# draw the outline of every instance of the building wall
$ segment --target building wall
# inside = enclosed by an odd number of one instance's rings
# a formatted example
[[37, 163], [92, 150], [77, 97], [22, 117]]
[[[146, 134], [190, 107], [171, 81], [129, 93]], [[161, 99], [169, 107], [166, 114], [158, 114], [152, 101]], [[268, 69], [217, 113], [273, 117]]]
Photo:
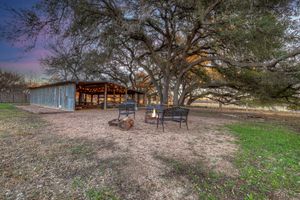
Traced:
[[39, 88], [35, 88], [30, 90], [30, 104], [31, 104], [48, 107], [57, 108], [70, 111], [74, 111], [75, 109], [75, 98], [76, 88], [75, 84], [71, 83], [68, 84], [56, 86], [52, 86]]

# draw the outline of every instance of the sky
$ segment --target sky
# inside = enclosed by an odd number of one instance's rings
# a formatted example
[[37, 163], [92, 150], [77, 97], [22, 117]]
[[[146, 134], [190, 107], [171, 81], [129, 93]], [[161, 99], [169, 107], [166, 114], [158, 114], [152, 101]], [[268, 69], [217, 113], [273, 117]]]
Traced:
[[[44, 74], [43, 69], [38, 60], [50, 53], [40, 45], [44, 42], [39, 40], [39, 43], [35, 48], [28, 52], [25, 52], [25, 48], [19, 45], [14, 45], [4, 40], [0, 40], [0, 69], [7, 70], [20, 73], [31, 76], [39, 76]], [[9, 6], [15, 8], [30, 8], [38, 0], [0, 0], [0, 16], [1, 22], [6, 21], [4, 20], [9, 20], [10, 16], [8, 12], [2, 8]]]

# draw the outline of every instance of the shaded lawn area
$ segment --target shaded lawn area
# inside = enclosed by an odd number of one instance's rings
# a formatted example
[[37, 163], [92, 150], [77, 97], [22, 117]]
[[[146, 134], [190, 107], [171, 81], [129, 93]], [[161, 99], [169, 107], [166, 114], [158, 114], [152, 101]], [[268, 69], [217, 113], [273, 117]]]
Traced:
[[232, 134], [236, 135], [240, 150], [233, 161], [239, 172], [239, 177], [230, 177], [207, 170], [201, 162], [187, 163], [162, 156], [157, 156], [158, 159], [170, 166], [171, 170], [167, 173], [166, 177], [186, 177], [194, 184], [194, 188], [198, 193], [200, 199], [245, 199], [249, 200], [260, 199], [300, 199], [300, 135], [284, 127], [271, 124], [249, 122], [247, 123], [239, 123], [227, 125]]
[[[94, 141], [82, 139], [72, 139], [55, 135], [47, 132], [47, 123], [37, 115], [21, 111], [8, 104], [0, 104], [0, 199], [41, 199], [45, 198], [60, 199], [89, 199], [94, 200], [117, 199], [151, 199], [150, 192], [141, 190], [138, 184], [127, 180], [128, 174], [123, 174], [121, 168], [129, 162], [130, 155], [125, 154], [100, 161], [96, 154], [106, 149], [116, 148], [113, 141], [98, 139]], [[162, 177], [168, 181], [186, 179], [192, 184], [191, 193], [196, 193], [200, 199], [284, 199], [299, 198], [300, 188], [300, 135], [284, 127], [271, 124], [249, 122], [232, 124], [225, 127], [237, 138], [236, 142], [241, 147], [232, 161], [239, 171], [239, 175], [230, 177], [207, 168], [201, 160], [191, 163], [181, 160], [177, 160], [167, 155], [158, 154], [153, 156], [164, 164], [165, 168]]]
[[[123, 183], [122, 175], [118, 174], [118, 170], [121, 165], [127, 161], [125, 157], [102, 160], [96, 159], [96, 151], [101, 151], [101, 149], [114, 148], [113, 142], [105, 140], [98, 140], [93, 142], [82, 139], [71, 139], [57, 136], [47, 133], [45, 128], [48, 124], [37, 115], [22, 111], [9, 104], [0, 104], [0, 190], [0, 199], [89, 199], [93, 200], [112, 199], [118, 199], [114, 191], [116, 185]], [[112, 181], [107, 181], [103, 184], [104, 177], [108, 172], [113, 179]]]

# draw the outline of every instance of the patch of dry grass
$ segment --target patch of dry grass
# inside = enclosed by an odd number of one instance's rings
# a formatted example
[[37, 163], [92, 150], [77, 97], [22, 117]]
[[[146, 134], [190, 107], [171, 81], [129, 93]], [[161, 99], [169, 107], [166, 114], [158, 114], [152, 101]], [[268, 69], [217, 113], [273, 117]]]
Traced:
[[165, 133], [154, 125], [143, 123], [144, 111], [139, 111], [136, 116], [135, 125], [130, 131], [122, 131], [108, 126], [107, 121], [116, 117], [117, 111], [113, 110], [106, 111], [94, 110], [80, 111], [72, 113], [48, 114], [38, 115], [14, 109], [7, 109], [0, 113], [0, 157], [1, 161], [0, 168], [1, 175], [0, 182], [4, 187], [0, 188], [0, 199], [41, 199], [45, 198], [62, 199], [146, 199], [150, 200], [163, 199], [197, 199], [197, 195], [193, 190], [193, 182], [189, 181], [187, 176], [182, 177], [176, 176], [172, 180], [163, 175], [168, 172], [169, 165], [154, 156], [154, 152], [178, 160], [182, 159], [188, 163], [202, 161], [204, 167], [208, 167], [211, 171], [223, 172], [235, 177], [237, 173], [228, 159], [233, 155], [237, 148], [233, 142], [234, 138], [224, 131], [223, 125], [232, 122], [228, 119], [197, 116], [192, 111], [189, 120], [190, 130], [178, 129], [178, 124], [168, 123]]
[[[41, 115], [31, 114], [16, 109], [7, 115], [11, 116], [8, 121], [13, 123], [18, 128], [14, 131], [6, 129], [7, 134], [13, 135], [12, 146], [4, 145], [6, 149], [2, 149], [5, 155], [10, 155], [12, 162], [5, 161], [7, 166], [13, 166], [9, 169], [4, 169], [5, 173], [12, 170], [14, 175], [10, 177], [2, 176], [9, 180], [0, 194], [4, 197], [13, 199], [19, 196], [32, 199], [50, 198], [59, 199], [99, 199], [115, 197], [121, 199], [146, 199], [150, 200], [163, 199], [197, 199], [197, 195], [191, 189], [192, 182], [178, 178], [170, 180], [163, 176], [168, 169], [168, 165], [160, 161], [153, 156], [155, 152], [176, 159], [184, 159], [189, 162], [196, 160], [202, 160], [210, 170], [220, 171], [235, 176], [236, 172], [232, 164], [222, 157], [233, 155], [237, 147], [232, 143], [235, 139], [227, 134], [222, 126], [233, 120], [196, 116], [192, 111], [189, 120], [189, 132], [185, 128], [179, 129], [177, 124], [168, 122], [165, 132], [153, 125], [144, 123], [144, 111], [137, 112], [134, 127], [129, 131], [122, 131], [108, 126], [107, 121], [117, 116], [117, 110], [85, 110], [72, 113], [46, 114]], [[26, 179], [10, 183], [19, 171], [26, 175]], [[30, 128], [24, 129], [27, 134], [19, 135], [20, 130], [27, 121]], [[18, 163], [22, 158], [24, 163], [14, 167], [14, 163]], [[22, 142], [17, 138], [25, 138]], [[7, 143], [9, 136], [5, 136]]]
[[81, 138], [72, 139], [49, 133], [47, 128], [48, 124], [36, 115], [21, 111], [17, 109], [2, 109], [0, 115], [0, 186], [0, 199], [73, 199], [116, 199], [130, 196], [144, 198], [136, 194], [136, 187], [135, 183], [126, 181], [127, 177], [121, 171], [122, 167], [127, 161], [128, 157], [120, 155], [119, 157], [113, 156], [102, 160], [97, 157], [97, 152], [105, 150], [117, 148], [115, 143], [108, 139], [99, 139], [91, 141]]

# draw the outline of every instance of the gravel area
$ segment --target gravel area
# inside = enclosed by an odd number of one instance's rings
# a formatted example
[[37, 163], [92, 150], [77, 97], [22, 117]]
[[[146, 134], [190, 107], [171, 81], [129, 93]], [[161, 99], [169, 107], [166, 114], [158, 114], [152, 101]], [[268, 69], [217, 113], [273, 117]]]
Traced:
[[146, 191], [148, 199], [197, 199], [194, 194], [188, 192], [190, 187], [189, 183], [185, 180], [178, 180], [174, 181], [166, 180], [163, 176], [167, 168], [160, 160], [156, 159], [156, 155], [162, 156], [191, 163], [201, 161], [208, 167], [216, 171], [224, 173], [229, 176], [234, 176], [238, 173], [230, 161], [237, 148], [234, 143], [234, 139], [223, 127], [224, 124], [233, 122], [233, 119], [206, 117], [201, 117], [201, 113], [196, 115], [192, 111], [189, 117], [189, 131], [184, 125], [180, 129], [178, 123], [171, 122], [167, 122], [163, 133], [161, 125], [157, 130], [156, 125], [144, 123], [144, 111], [142, 110], [137, 112], [134, 127], [128, 131], [123, 131], [115, 127], [108, 126], [108, 121], [117, 117], [118, 111], [114, 110], [102, 111], [104, 110], [83, 110], [70, 113], [53, 114], [49, 115], [45, 114], [40, 116], [49, 124], [46, 129], [46, 132], [71, 139], [79, 139], [93, 141], [107, 141], [107, 144], [111, 144], [111, 148], [100, 149], [97, 153], [97, 159], [103, 160], [115, 157], [127, 157], [120, 169], [120, 173], [127, 181], [136, 183], [141, 191]]

